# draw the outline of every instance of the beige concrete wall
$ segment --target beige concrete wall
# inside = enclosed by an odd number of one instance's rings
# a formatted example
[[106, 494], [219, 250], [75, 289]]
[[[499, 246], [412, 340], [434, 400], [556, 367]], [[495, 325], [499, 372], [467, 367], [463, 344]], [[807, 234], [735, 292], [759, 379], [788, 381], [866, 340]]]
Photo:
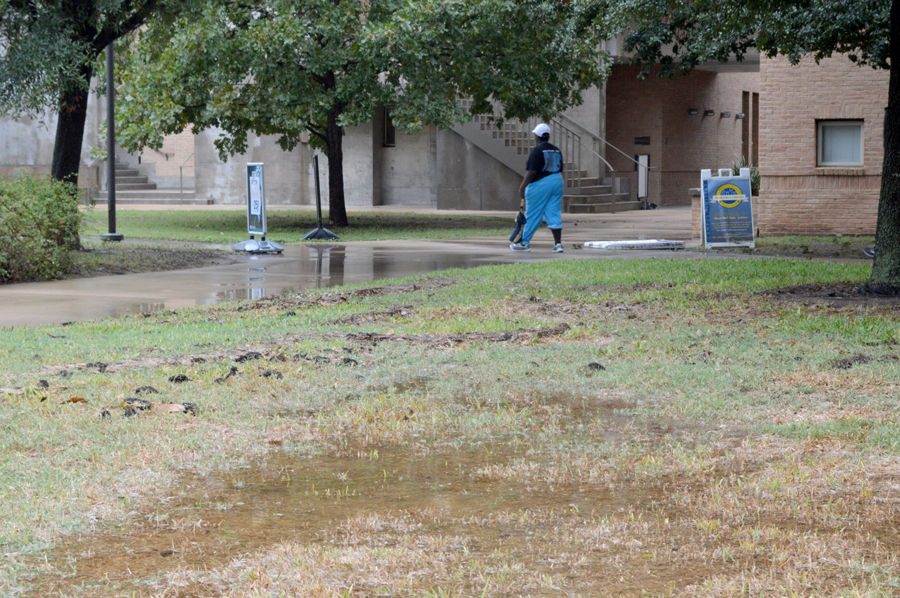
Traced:
[[525, 171], [525, 160], [523, 156], [521, 173], [514, 172], [451, 130], [442, 130], [437, 132], [437, 167], [435, 175], [437, 179], [437, 208], [443, 209], [492, 210], [507, 210], [514, 211], [518, 206], [517, 191]]
[[265, 164], [265, 200], [270, 205], [301, 203], [302, 190], [305, 178], [301, 173], [301, 150], [297, 148], [290, 152], [283, 151], [273, 136], [249, 136], [247, 151], [222, 162], [212, 142], [222, 133], [216, 129], [208, 129], [195, 136], [196, 198], [212, 200], [215, 204], [242, 204], [246, 202], [246, 163], [261, 162]]
[[[734, 117], [742, 110], [742, 92], [759, 92], [759, 73], [695, 71], [687, 75], [670, 80], [652, 77], [639, 81], [637, 66], [615, 66], [607, 86], [607, 139], [629, 155], [649, 154], [651, 166], [649, 200], [660, 205], [689, 204], [688, 188], [699, 186], [699, 171], [704, 168], [727, 168], [740, 158], [742, 150], [742, 121]], [[606, 156], [618, 173], [632, 176], [632, 189], [637, 188], [634, 164], [608, 148]], [[636, 137], [650, 137], [650, 145], [638, 145], [634, 143]], [[689, 109], [697, 109], [699, 114], [692, 116], [688, 114]], [[703, 116], [704, 110], [713, 110], [713, 116]], [[721, 117], [722, 112], [730, 113], [728, 117]]]
[[[760, 149], [761, 195], [758, 202], [758, 226], [760, 234], [813, 233], [874, 234], [883, 154], [882, 130], [888, 87], [888, 73], [854, 65], [846, 57], [838, 56], [816, 63], [810, 58], [793, 67], [784, 57], [761, 60], [761, 108]], [[818, 168], [816, 119], [864, 119], [864, 165], [860, 168]]]
[[377, 185], [380, 191], [382, 205], [397, 205], [423, 207], [437, 207], [437, 130], [433, 127], [428, 127], [420, 131], [412, 133], [396, 132], [396, 143], [394, 147], [383, 147], [380, 134], [376, 134], [374, 140], [379, 158], [376, 170]]
[[[38, 117], [0, 118], [0, 176], [12, 176], [25, 172], [41, 175], [49, 175], [52, 161], [57, 119], [55, 113], [49, 111]], [[79, 185], [88, 196], [97, 189], [104, 174], [103, 165], [90, 158], [90, 148], [99, 144], [105, 146], [105, 139], [99, 140], [97, 133], [99, 124], [104, 117], [103, 98], [90, 93], [81, 154], [81, 165], [79, 171]]]
[[[597, 87], [591, 87], [582, 94], [582, 103], [566, 110], [563, 114], [574, 121], [588, 132], [600, 138], [605, 138], [605, 90]], [[604, 176], [605, 168], [599, 159], [592, 157], [593, 144], [591, 139], [576, 128], [574, 132], [582, 136], [581, 150], [581, 166], [587, 173], [588, 177]], [[566, 156], [567, 159], [574, 159], [574, 156]], [[602, 148], [597, 148], [598, 152], [602, 154]]]
[[[374, 173], [375, 169], [376, 158], [373, 137], [373, 126], [371, 122], [360, 126], [346, 128], [342, 143], [343, 153], [343, 173], [345, 204], [347, 208], [364, 208], [373, 206], [376, 198]], [[327, 179], [326, 171], [322, 171], [322, 179]]]
[[158, 150], [147, 148], [138, 154], [124, 156], [126, 162], [133, 167], [139, 167], [142, 173], [147, 175], [151, 182], [155, 182], [159, 188], [178, 188], [182, 177], [185, 188], [194, 188], [195, 166], [194, 162], [195, 146], [195, 136], [190, 128], [180, 133], [169, 135], [164, 138], [162, 147]]
[[[428, 129], [412, 134], [397, 133], [397, 146], [392, 148], [382, 147], [379, 125], [374, 122], [360, 126], [347, 128], [343, 140], [343, 173], [346, 206], [350, 209], [363, 209], [378, 205], [409, 205], [433, 207], [437, 203], [435, 130]], [[269, 204], [315, 205], [314, 149], [304, 142], [290, 152], [280, 150], [274, 137], [250, 137], [249, 148], [245, 154], [221, 161], [212, 144], [219, 132], [211, 129], [196, 136], [195, 153], [197, 180], [197, 197], [228, 204], [244, 203], [246, 194], [243, 165], [249, 162], [264, 162], [266, 166], [266, 197]], [[329, 196], [327, 156], [319, 151], [319, 181], [323, 204], [327, 208]]]

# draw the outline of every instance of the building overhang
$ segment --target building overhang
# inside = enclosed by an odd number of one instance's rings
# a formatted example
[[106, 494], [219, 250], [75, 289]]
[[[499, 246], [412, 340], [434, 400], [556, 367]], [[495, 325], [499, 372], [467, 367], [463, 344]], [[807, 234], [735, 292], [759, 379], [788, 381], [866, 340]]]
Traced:
[[[719, 73], [750, 73], [759, 72], [760, 64], [760, 55], [758, 49], [750, 47], [739, 61], [734, 56], [726, 62], [710, 61], [698, 64], [694, 69], [703, 71]], [[624, 51], [624, 34], [603, 42], [602, 49], [606, 51], [614, 64], [629, 64], [630, 55]], [[671, 46], [667, 46], [663, 50], [664, 55]]]
[[726, 62], [709, 61], [704, 63], [698, 64], [695, 68], [699, 70], [720, 73], [750, 73], [759, 72], [760, 66], [760, 55], [757, 49], [751, 47], [744, 55], [740, 61], [733, 59]]

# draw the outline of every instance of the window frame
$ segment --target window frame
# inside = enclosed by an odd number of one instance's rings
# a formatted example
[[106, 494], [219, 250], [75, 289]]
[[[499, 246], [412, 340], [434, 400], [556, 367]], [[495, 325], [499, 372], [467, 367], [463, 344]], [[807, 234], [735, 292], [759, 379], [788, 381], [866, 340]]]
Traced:
[[394, 127], [389, 107], [382, 107], [382, 147], [387, 148], [391, 148], [396, 147], [396, 128]]
[[[816, 154], [816, 166], [824, 168], [859, 168], [864, 166], [865, 156], [864, 157], [865, 143], [865, 124], [864, 119], [816, 119], [816, 126], [817, 149]], [[825, 162], [823, 158], [824, 149], [824, 129], [830, 126], [846, 126], [848, 125], [857, 125], [859, 130], [859, 154], [860, 158], [858, 162]]]

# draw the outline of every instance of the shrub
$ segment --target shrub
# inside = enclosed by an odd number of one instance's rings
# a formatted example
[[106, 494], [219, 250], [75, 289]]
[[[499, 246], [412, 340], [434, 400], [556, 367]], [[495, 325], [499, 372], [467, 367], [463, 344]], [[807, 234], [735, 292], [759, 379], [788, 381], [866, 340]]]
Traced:
[[72, 185], [53, 181], [48, 178], [25, 175], [14, 179], [0, 179], [0, 282], [16, 282], [57, 278], [67, 273], [72, 266], [71, 251], [80, 247], [78, 234], [80, 221], [77, 200], [77, 189]]
[[741, 168], [745, 168], [749, 167], [751, 171], [750, 177], [751, 181], [751, 193], [754, 197], [759, 195], [760, 179], [760, 173], [758, 168], [750, 165], [746, 157], [741, 156], [731, 167], [735, 175], [738, 175]]

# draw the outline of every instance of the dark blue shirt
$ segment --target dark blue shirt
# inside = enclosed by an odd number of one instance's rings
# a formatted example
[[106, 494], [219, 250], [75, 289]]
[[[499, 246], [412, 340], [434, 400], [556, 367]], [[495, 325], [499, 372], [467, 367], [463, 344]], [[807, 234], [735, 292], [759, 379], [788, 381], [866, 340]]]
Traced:
[[527, 161], [526, 170], [538, 173], [532, 183], [552, 174], [562, 173], [563, 169], [563, 158], [560, 149], [546, 141], [541, 141], [532, 149]]

